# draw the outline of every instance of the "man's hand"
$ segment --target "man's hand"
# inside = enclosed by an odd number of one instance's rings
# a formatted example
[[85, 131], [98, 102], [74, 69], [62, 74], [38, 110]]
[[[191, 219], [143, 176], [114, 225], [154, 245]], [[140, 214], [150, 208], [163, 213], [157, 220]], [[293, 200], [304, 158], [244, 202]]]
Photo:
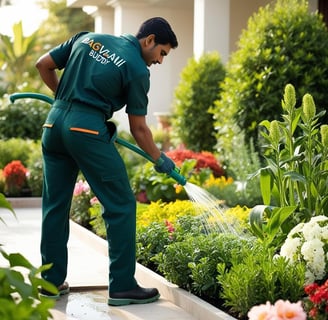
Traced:
[[157, 172], [162, 173], [170, 174], [175, 167], [175, 163], [168, 157], [162, 152], [160, 157], [155, 163], [154, 167]]

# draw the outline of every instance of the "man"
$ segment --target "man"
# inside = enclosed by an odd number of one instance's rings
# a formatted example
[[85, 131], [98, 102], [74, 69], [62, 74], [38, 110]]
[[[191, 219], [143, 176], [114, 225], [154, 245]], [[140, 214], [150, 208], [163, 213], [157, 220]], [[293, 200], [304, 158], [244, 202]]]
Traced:
[[[152, 134], [146, 123], [149, 83], [149, 68], [152, 64], [161, 63], [170, 50], [178, 45], [176, 37], [168, 22], [164, 18], [156, 17], [143, 22], [136, 36], [128, 35], [117, 37], [111, 35], [82, 32], [40, 57], [36, 64], [43, 82], [55, 93], [55, 100], [43, 128], [42, 143], [44, 179], [43, 191], [41, 248], [42, 264], [53, 263], [52, 268], [44, 272], [42, 276], [58, 288], [59, 294], [54, 296], [42, 289], [41, 294], [56, 298], [69, 292], [69, 286], [65, 281], [67, 273], [67, 243], [69, 235], [69, 214], [73, 190], [80, 169], [95, 194], [103, 206], [103, 216], [106, 226], [109, 249], [109, 305], [124, 305], [134, 303], [147, 303], [159, 299], [159, 291], [155, 288], [143, 288], [138, 285], [134, 277], [135, 271], [136, 201], [130, 186], [125, 166], [115, 146], [116, 129], [114, 124], [106, 121], [111, 118], [114, 112], [126, 106], [131, 133], [140, 147], [154, 159], [156, 171], [170, 174], [175, 166], [174, 162], [158, 149], [153, 140]], [[56, 69], [65, 69], [59, 82]]]

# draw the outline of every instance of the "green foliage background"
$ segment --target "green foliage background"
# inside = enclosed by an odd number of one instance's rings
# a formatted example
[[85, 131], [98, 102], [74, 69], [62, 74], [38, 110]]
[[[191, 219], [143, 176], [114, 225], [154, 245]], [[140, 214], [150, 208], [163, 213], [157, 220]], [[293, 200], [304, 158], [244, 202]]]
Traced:
[[198, 61], [194, 58], [190, 58], [186, 66], [182, 71], [180, 82], [175, 91], [175, 97], [173, 105], [173, 116], [172, 123], [173, 137], [177, 138], [184, 144], [186, 148], [195, 151], [213, 151], [216, 144], [215, 132], [213, 115], [208, 112], [209, 108], [213, 106], [214, 101], [218, 98], [219, 91], [219, 83], [224, 79], [225, 73], [224, 67], [217, 52], [205, 53]]
[[[327, 90], [328, 80], [328, 33], [320, 15], [309, 11], [307, 1], [301, 0], [278, 0], [274, 3], [261, 9], [249, 19], [247, 28], [241, 35], [238, 45], [238, 50], [233, 53], [227, 66], [227, 75], [222, 85], [221, 99], [216, 101], [213, 111], [218, 129], [216, 136], [222, 153], [230, 149], [230, 142], [236, 131], [235, 122], [245, 133], [245, 139], [248, 143], [252, 138], [256, 147], [258, 146], [259, 134], [259, 123], [265, 119], [271, 120], [279, 118], [281, 110], [280, 103], [282, 91], [287, 83], [292, 84], [297, 90], [296, 94], [299, 101], [305, 93], [310, 93], [313, 97], [319, 111], [326, 109], [328, 105], [328, 94]], [[323, 120], [327, 124], [328, 113]]]

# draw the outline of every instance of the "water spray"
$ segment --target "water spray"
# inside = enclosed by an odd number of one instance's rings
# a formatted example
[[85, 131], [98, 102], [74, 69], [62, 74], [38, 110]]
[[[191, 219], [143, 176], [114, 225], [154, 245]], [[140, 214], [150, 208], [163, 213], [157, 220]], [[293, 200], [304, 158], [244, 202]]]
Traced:
[[[15, 93], [11, 95], [10, 94], [10, 99], [11, 103], [13, 103], [18, 99], [23, 99], [30, 98], [40, 100], [51, 104], [55, 101], [52, 98], [46, 95], [38, 93], [26, 92], [22, 93]], [[147, 160], [153, 163], [155, 163], [151, 156], [135, 145], [132, 144], [123, 139], [116, 137], [115, 142], [127, 148], [143, 157]], [[186, 178], [180, 174], [180, 169], [176, 166], [168, 175], [175, 180], [179, 184], [183, 186], [185, 186], [187, 182]]]

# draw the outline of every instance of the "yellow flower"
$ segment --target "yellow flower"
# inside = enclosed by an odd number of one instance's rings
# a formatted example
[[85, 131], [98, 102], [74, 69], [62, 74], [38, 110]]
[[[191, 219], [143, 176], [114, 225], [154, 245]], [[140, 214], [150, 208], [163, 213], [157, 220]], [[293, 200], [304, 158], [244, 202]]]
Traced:
[[214, 186], [219, 188], [222, 189], [224, 188], [228, 185], [232, 184], [234, 181], [232, 177], [225, 178], [227, 177], [223, 176], [216, 178], [211, 174], [209, 178], [206, 180], [205, 185], [206, 187], [210, 187]]

